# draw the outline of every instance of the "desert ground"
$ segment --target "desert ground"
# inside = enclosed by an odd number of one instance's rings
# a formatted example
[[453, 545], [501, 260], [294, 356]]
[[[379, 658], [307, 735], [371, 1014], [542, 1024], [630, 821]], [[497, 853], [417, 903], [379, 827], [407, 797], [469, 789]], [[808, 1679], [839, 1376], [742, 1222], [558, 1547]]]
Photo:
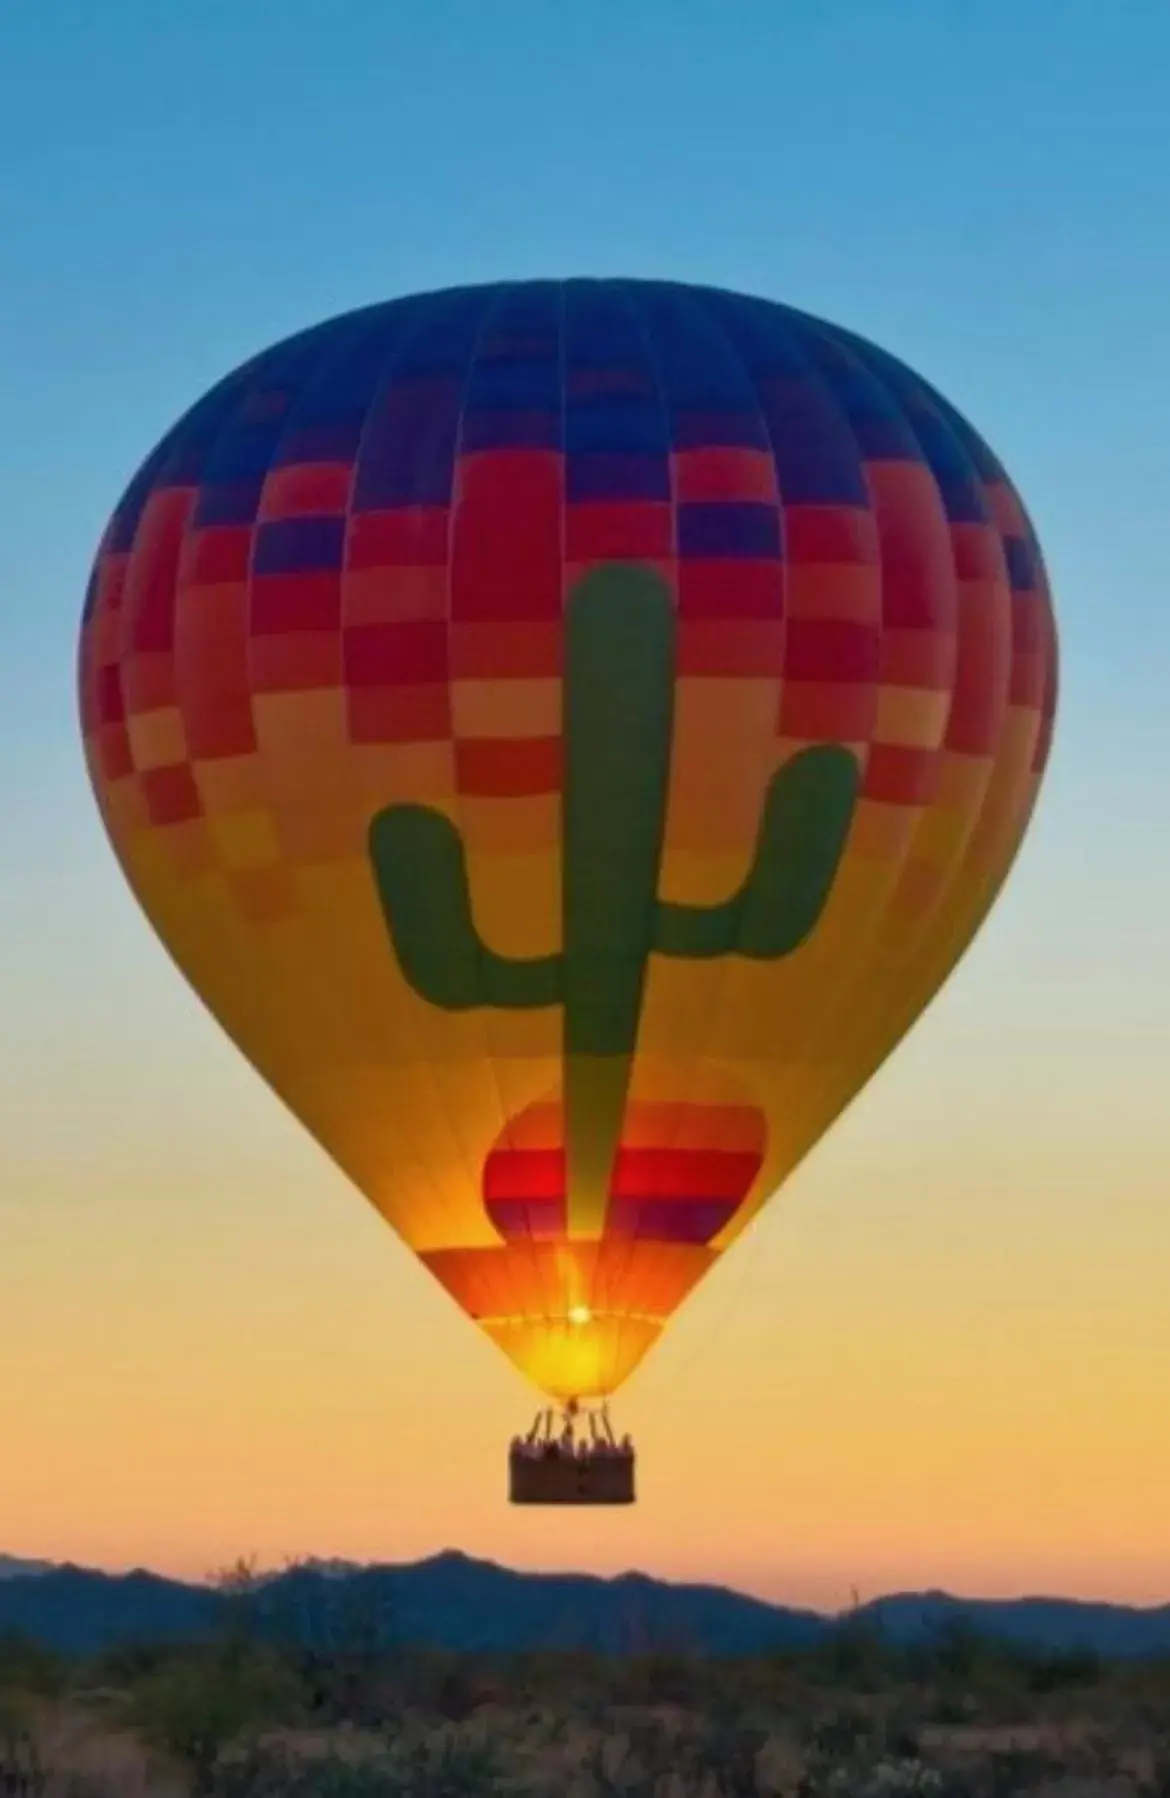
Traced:
[[665, 1649], [618, 1658], [541, 1654], [497, 1658], [341, 1643], [322, 1648], [259, 1639], [240, 1627], [202, 1644], [119, 1648], [87, 1661], [58, 1656], [25, 1641], [0, 1642], [0, 1795], [4, 1798], [538, 1798], [864, 1798], [915, 1792], [942, 1798], [1007, 1798], [1015, 1793], [1067, 1798], [1170, 1798], [1170, 1663], [1101, 1661], [1089, 1654], [1029, 1656], [960, 1633], [928, 1648], [898, 1650], [846, 1624], [830, 1642], [809, 1650], [746, 1660], [706, 1660]]

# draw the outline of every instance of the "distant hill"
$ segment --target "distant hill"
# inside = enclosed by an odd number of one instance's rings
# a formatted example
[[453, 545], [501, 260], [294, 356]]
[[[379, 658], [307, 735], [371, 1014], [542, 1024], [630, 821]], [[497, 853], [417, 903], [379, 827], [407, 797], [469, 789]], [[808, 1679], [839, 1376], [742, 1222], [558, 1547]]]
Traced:
[[[461, 1651], [584, 1650], [615, 1654], [660, 1648], [727, 1656], [811, 1646], [841, 1626], [841, 1618], [772, 1604], [717, 1586], [675, 1584], [632, 1572], [609, 1580], [591, 1575], [524, 1573], [450, 1551], [416, 1563], [363, 1567], [313, 1562], [268, 1579], [257, 1603], [268, 1622], [306, 1638], [328, 1638], [358, 1619], [383, 1639]], [[209, 1587], [166, 1579], [141, 1570], [118, 1576], [73, 1566], [16, 1563], [0, 1558], [0, 1634], [16, 1632], [66, 1652], [87, 1653], [130, 1642], [196, 1639], [209, 1633], [223, 1617], [227, 1600]], [[1170, 1655], [1170, 1605], [1150, 1609], [1043, 1598], [997, 1601], [930, 1593], [890, 1595], [862, 1607], [854, 1616], [900, 1644], [926, 1641], [960, 1624], [1037, 1651], [1088, 1649], [1110, 1656]]]
[[[748, 1653], [812, 1642], [828, 1627], [817, 1613], [785, 1609], [718, 1587], [673, 1585], [633, 1573], [609, 1580], [587, 1575], [522, 1573], [450, 1551], [416, 1563], [345, 1570], [334, 1563], [300, 1566], [266, 1581], [256, 1603], [260, 1616], [303, 1637], [329, 1637], [345, 1627], [345, 1618], [374, 1619], [382, 1639], [455, 1650], [508, 1652], [529, 1649], [587, 1649], [610, 1654], [663, 1645], [717, 1654]], [[208, 1587], [168, 1580], [142, 1571], [118, 1576], [65, 1565], [31, 1578], [0, 1579], [0, 1634], [16, 1632], [67, 1652], [92, 1653], [115, 1644], [196, 1638], [209, 1632], [224, 1613], [225, 1598]]]
[[118, 1576], [65, 1564], [32, 1576], [0, 1579], [0, 1635], [17, 1633], [64, 1652], [87, 1654], [128, 1642], [184, 1640], [209, 1633], [224, 1602], [217, 1593], [138, 1570]]
[[1059, 1652], [1086, 1648], [1107, 1657], [1170, 1655], [1170, 1605], [1147, 1608], [1037, 1596], [1010, 1600], [963, 1599], [941, 1592], [891, 1595], [871, 1602], [860, 1612], [889, 1639], [904, 1644], [927, 1641], [961, 1625], [998, 1640], [1023, 1647]]
[[53, 1564], [45, 1561], [20, 1559], [0, 1554], [0, 1580], [37, 1575], [51, 1570]]

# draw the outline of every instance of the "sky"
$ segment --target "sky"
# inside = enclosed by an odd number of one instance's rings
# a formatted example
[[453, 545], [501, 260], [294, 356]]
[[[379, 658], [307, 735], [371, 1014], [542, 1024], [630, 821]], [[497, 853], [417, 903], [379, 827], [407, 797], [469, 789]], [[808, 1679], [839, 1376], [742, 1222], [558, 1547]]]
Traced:
[[[650, 1570], [827, 1608], [908, 1586], [1170, 1601], [1170, 844], [1170, 452], [1170, 136], [1164, 117], [1170, 14], [1160, 0], [739, 0], [602, 0], [574, 9], [535, 0], [285, 0], [281, 3], [44, 0], [0, 12], [0, 1302], [0, 1551], [201, 1576], [243, 1553], [407, 1560], [452, 1545], [518, 1566]], [[304, 324], [379, 298], [464, 281], [580, 272], [694, 279], [783, 300], [858, 331], [909, 361], [971, 417], [1025, 494], [1047, 557], [1061, 634], [1062, 694], [1051, 767], [1015, 873], [968, 956], [916, 1029], [684, 1310], [614, 1409], [641, 1445], [641, 1503], [617, 1515], [512, 1513], [502, 1498], [505, 1440], [531, 1416], [533, 1394], [418, 1266], [229, 1044], [174, 970], [133, 903], [104, 838], [82, 766], [72, 684], [81, 595], [100, 530], [134, 467], [181, 410], [238, 361]]]

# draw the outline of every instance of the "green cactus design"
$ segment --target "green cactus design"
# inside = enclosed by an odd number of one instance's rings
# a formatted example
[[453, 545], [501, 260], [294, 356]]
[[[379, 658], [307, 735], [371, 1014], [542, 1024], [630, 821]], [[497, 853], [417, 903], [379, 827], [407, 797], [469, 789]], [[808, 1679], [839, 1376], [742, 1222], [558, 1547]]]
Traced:
[[842, 745], [810, 746], [779, 769], [770, 782], [752, 865], [738, 893], [713, 907], [673, 904], [657, 898], [672, 738], [676, 623], [671, 594], [659, 575], [637, 566], [609, 565], [587, 576], [572, 593], [567, 610], [563, 738], [563, 946], [559, 953], [528, 960], [501, 956], [483, 941], [474, 923], [465, 849], [453, 823], [422, 805], [396, 804], [376, 814], [369, 831], [370, 855], [381, 904], [403, 974], [419, 996], [444, 1009], [563, 1007], [569, 1234], [600, 1235], [625, 1106], [649, 955], [702, 960], [732, 953], [761, 961], [793, 952], [813, 929], [828, 897], [853, 816], [860, 776], [855, 756]]

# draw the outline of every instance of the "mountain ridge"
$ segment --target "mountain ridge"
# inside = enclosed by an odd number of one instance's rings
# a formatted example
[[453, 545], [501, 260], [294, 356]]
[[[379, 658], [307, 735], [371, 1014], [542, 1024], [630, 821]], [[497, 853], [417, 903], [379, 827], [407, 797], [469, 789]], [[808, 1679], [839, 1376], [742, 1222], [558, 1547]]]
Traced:
[[48, 1561], [22, 1558], [0, 1554], [0, 1580], [30, 1576], [51, 1570], [54, 1564]]
[[[612, 1654], [664, 1647], [718, 1656], [748, 1655], [814, 1646], [851, 1620], [902, 1646], [931, 1640], [959, 1625], [1034, 1652], [1090, 1651], [1109, 1657], [1170, 1656], [1170, 1604], [1143, 1606], [1059, 1597], [971, 1598], [936, 1590], [890, 1593], [838, 1614], [776, 1603], [714, 1583], [667, 1581], [633, 1568], [614, 1575], [517, 1569], [448, 1548], [413, 1562], [360, 1564], [324, 1558], [259, 1576], [258, 1613], [308, 1636], [334, 1630], [346, 1604], [364, 1609], [386, 1640], [456, 1651], [496, 1652], [581, 1650]], [[65, 1652], [89, 1654], [132, 1641], [196, 1639], [214, 1630], [231, 1600], [213, 1584], [172, 1578], [141, 1567], [119, 1572], [0, 1556], [0, 1634], [19, 1634]]]

